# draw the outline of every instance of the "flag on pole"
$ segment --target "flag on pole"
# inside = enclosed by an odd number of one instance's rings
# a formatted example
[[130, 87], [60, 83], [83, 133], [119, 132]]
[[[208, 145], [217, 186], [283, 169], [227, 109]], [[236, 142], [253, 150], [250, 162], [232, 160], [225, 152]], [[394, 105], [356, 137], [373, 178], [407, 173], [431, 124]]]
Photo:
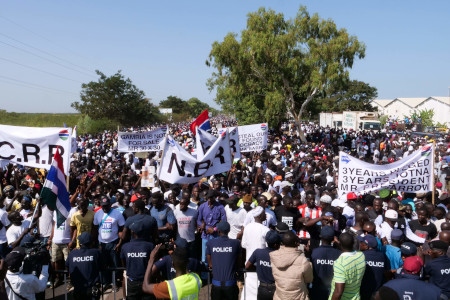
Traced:
[[71, 153], [75, 153], [77, 150], [77, 126], [75, 125], [72, 132], [71, 141]]
[[41, 193], [41, 198], [44, 204], [45, 204], [52, 210], [56, 211], [57, 215], [57, 228], [67, 219], [71, 206], [69, 200], [69, 194], [67, 188], [66, 181], [64, 175], [63, 162], [58, 148], [54, 155], [52, 164], [44, 184], [43, 189]]
[[198, 127], [201, 129], [206, 131], [211, 129], [211, 128], [208, 111], [206, 108], [190, 125], [190, 129], [191, 131], [195, 136], [196, 132], [196, 128]]

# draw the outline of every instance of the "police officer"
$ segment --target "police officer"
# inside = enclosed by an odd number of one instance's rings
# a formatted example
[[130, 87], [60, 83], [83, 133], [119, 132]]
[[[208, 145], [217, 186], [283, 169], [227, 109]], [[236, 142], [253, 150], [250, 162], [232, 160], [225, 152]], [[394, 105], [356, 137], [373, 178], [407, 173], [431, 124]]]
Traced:
[[238, 289], [235, 275], [236, 267], [241, 249], [240, 244], [238, 240], [228, 238], [228, 234], [230, 230], [230, 224], [225, 221], [221, 221], [216, 226], [219, 236], [218, 238], [209, 240], [206, 246], [206, 253], [208, 264], [213, 274], [212, 284], [211, 299], [216, 300], [227, 299], [234, 300], [238, 299], [239, 289]]
[[124, 245], [121, 250], [121, 255], [122, 265], [126, 267], [127, 277], [127, 300], [151, 299], [151, 296], [142, 294], [142, 284], [144, 277], [146, 268], [150, 255], [150, 254], [154, 247], [152, 243], [145, 240], [145, 233], [144, 224], [141, 222], [135, 222], [129, 226], [132, 236], [132, 240]]
[[341, 251], [333, 247], [331, 243], [334, 240], [335, 232], [332, 226], [324, 226], [321, 230], [320, 235], [321, 241], [321, 245], [313, 250], [311, 256], [311, 260], [313, 268], [313, 275], [312, 289], [310, 289], [310, 293], [311, 299], [328, 299], [331, 289], [331, 284], [333, 276], [333, 267], [334, 261], [341, 255]]
[[275, 280], [272, 274], [272, 270], [270, 262], [270, 258], [269, 253], [275, 250], [279, 249], [281, 242], [281, 237], [276, 231], [272, 230], [267, 233], [265, 239], [269, 247], [262, 249], [256, 249], [250, 257], [246, 264], [245, 269], [251, 269], [256, 266], [257, 278], [258, 276], [259, 284], [257, 295], [257, 300], [272, 300], [275, 290]]
[[91, 241], [91, 236], [89, 232], [84, 232], [78, 236], [78, 240], [80, 247], [71, 251], [68, 256], [66, 263], [74, 289], [74, 299], [99, 299], [100, 294], [96, 286], [99, 279], [99, 273], [101, 268], [100, 255], [100, 251], [97, 249], [90, 249]]
[[364, 236], [357, 236], [357, 240], [359, 241], [359, 248], [363, 253], [365, 257], [366, 263], [366, 267], [364, 275], [362, 280], [361, 287], [360, 291], [361, 299], [370, 299], [373, 293], [377, 291], [382, 285], [385, 281], [386, 276], [390, 275], [390, 268], [389, 261], [384, 253], [377, 251], [378, 243], [376, 239], [373, 235], [368, 234]]
[[429, 252], [432, 260], [425, 265], [425, 276], [428, 277], [429, 275], [429, 282], [432, 283], [441, 289], [442, 293], [449, 297], [450, 297], [450, 259], [446, 254], [449, 246], [446, 242], [439, 240], [435, 240], [430, 243], [430, 250]]
[[400, 299], [448, 299], [439, 288], [433, 284], [425, 282], [421, 280], [419, 275], [422, 268], [422, 261], [416, 256], [412, 256], [406, 258], [404, 262], [403, 269], [402, 273], [400, 277], [389, 281], [382, 286], [387, 287], [395, 291]]

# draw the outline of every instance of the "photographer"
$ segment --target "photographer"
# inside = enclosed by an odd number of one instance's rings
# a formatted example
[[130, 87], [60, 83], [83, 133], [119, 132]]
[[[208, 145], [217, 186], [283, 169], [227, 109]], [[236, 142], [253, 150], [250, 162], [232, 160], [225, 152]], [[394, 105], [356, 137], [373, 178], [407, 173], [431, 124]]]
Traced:
[[43, 265], [39, 277], [32, 274], [24, 274], [22, 270], [24, 261], [27, 254], [24, 248], [20, 247], [16, 247], [6, 256], [5, 260], [8, 270], [5, 279], [5, 285], [8, 299], [13, 300], [32, 300], [36, 299], [35, 294], [42, 292], [46, 289], [46, 284], [48, 280], [48, 265], [50, 258], [47, 252], [44, 251], [34, 254], [35, 260], [40, 262]]

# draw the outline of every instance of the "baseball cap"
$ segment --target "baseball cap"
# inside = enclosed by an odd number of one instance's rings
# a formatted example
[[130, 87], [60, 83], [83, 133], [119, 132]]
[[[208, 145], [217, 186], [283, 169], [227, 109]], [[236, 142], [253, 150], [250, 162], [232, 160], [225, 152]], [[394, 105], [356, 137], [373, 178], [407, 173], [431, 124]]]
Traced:
[[78, 241], [80, 245], [85, 245], [89, 243], [90, 243], [91, 239], [91, 236], [89, 232], [84, 232], [79, 235], [81, 236], [78, 236]]
[[389, 197], [390, 193], [390, 191], [386, 189], [383, 189], [379, 191], [379, 194], [380, 198], [385, 198]]
[[416, 255], [417, 251], [417, 249], [416, 245], [410, 242], [404, 242], [400, 247], [401, 253], [406, 256], [409, 256]]
[[387, 210], [386, 210], [385, 214], [385, 218], [388, 219], [393, 220], [397, 220], [398, 218], [398, 214], [395, 210], [389, 209]]
[[282, 181], [280, 185], [281, 190], [282, 189], [286, 187], [291, 187], [294, 185], [288, 181]]
[[140, 236], [143, 232], [144, 231], [144, 227], [142, 222], [135, 222], [131, 224], [129, 228], [130, 228], [130, 230], [134, 232], [135, 234], [136, 232], [136, 235]]
[[441, 182], [437, 182], [436, 185], [437, 188], [442, 188], [443, 184]]
[[329, 238], [333, 238], [335, 234], [334, 229], [330, 226], [323, 226], [320, 233], [320, 238], [326, 239]]
[[275, 231], [273, 230], [269, 230], [271, 231], [268, 231], [265, 237], [265, 242], [266, 240], [267, 244], [272, 244], [281, 243], [281, 238], [279, 234]]
[[391, 239], [394, 240], [401, 240], [403, 237], [403, 232], [399, 229], [394, 229], [393, 231], [392, 229], [391, 235]]
[[289, 231], [289, 227], [286, 223], [282, 222], [278, 222], [276, 226], [275, 227], [276, 231], [279, 233], [284, 233], [288, 231]]
[[361, 242], [365, 243], [367, 245], [371, 248], [377, 248], [378, 243], [376, 239], [373, 235], [368, 234], [364, 236], [357, 236], [357, 239]]
[[142, 198], [144, 196], [139, 193], [134, 193], [131, 197], [130, 201], [133, 202], [137, 201], [137, 200]]
[[222, 221], [220, 222], [219, 222], [216, 226], [218, 230], [224, 233], [228, 233], [230, 230], [230, 224], [226, 221]]
[[10, 253], [6, 255], [5, 260], [5, 262], [8, 268], [13, 268], [20, 267], [26, 255], [25, 249], [21, 247], [15, 247]]
[[103, 197], [101, 200], [101, 206], [104, 206], [111, 205], [111, 203], [109, 199], [107, 197]]
[[356, 200], [358, 198], [356, 194], [353, 192], [349, 192], [347, 195], [347, 200]]
[[441, 250], [445, 252], [447, 252], [449, 246], [446, 242], [439, 240], [434, 240], [428, 245], [430, 245], [430, 249], [435, 250]]
[[291, 172], [286, 172], [285, 175], [285, 179], [292, 177], [293, 177], [293, 173]]
[[404, 260], [403, 269], [404, 270], [410, 273], [415, 274], [419, 274], [422, 268], [423, 264], [423, 263], [419, 257], [415, 256], [411, 256], [409, 257], [408, 257]]

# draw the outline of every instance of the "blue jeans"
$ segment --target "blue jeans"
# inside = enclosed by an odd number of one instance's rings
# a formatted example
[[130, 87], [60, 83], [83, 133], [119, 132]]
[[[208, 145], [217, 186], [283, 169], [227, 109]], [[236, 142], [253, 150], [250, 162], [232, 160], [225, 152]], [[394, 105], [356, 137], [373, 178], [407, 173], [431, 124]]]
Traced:
[[[120, 239], [114, 241], [109, 243], [100, 243], [100, 247], [103, 270], [101, 273], [101, 280], [102, 284], [108, 284], [112, 283], [112, 271], [107, 269], [120, 267], [119, 255], [114, 249]], [[116, 271], [116, 279], [121, 277], [122, 272]]]

